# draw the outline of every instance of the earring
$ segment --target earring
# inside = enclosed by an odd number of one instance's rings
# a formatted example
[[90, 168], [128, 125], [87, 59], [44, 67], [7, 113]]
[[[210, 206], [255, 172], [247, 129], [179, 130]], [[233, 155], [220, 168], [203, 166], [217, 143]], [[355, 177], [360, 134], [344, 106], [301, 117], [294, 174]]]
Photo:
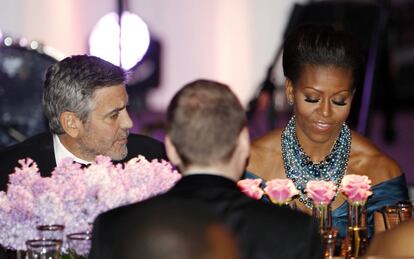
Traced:
[[287, 103], [288, 103], [289, 106], [292, 106], [293, 105], [293, 101], [289, 99]]

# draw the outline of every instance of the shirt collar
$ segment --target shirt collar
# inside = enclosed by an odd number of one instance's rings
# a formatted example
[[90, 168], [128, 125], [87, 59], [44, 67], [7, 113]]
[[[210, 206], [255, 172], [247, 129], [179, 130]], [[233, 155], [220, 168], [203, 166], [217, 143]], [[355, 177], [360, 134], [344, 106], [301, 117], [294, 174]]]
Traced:
[[68, 157], [72, 158], [75, 162], [86, 165], [90, 164], [91, 162], [86, 161], [77, 157], [72, 153], [61, 143], [59, 138], [58, 135], [54, 134], [53, 135], [53, 143], [55, 158], [56, 165], [59, 165], [62, 160], [67, 157]]

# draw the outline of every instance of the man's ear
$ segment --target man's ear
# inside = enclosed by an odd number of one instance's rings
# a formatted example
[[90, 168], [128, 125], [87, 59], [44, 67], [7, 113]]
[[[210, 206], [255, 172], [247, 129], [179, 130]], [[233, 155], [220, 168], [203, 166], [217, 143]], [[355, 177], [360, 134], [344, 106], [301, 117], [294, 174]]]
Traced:
[[250, 139], [248, 129], [249, 128], [245, 127], [244, 128], [241, 132], [238, 139], [238, 147], [240, 150], [240, 155], [243, 160], [248, 158], [250, 153]]
[[64, 111], [66, 112], [62, 112], [59, 119], [60, 119], [60, 123], [66, 134], [70, 135], [71, 137], [76, 138], [80, 133], [82, 129], [83, 131], [83, 124], [76, 114], [72, 112]]
[[176, 165], [176, 166], [180, 167], [182, 164], [181, 158], [180, 158], [176, 149], [172, 142], [170, 137], [167, 135], [166, 134], [164, 142], [166, 150], [167, 156], [172, 164]]

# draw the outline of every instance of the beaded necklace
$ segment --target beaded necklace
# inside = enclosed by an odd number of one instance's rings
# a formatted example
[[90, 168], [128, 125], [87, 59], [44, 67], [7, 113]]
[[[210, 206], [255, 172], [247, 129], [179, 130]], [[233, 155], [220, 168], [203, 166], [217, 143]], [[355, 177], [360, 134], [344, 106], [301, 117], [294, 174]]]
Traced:
[[295, 116], [293, 116], [288, 123], [282, 134], [281, 139], [282, 153], [285, 171], [288, 178], [292, 180], [296, 187], [300, 192], [300, 196], [299, 201], [305, 204], [308, 208], [312, 208], [312, 202], [305, 194], [306, 183], [311, 180], [320, 180], [333, 181], [339, 189], [339, 186], [347, 168], [349, 158], [351, 142], [351, 132], [347, 125], [344, 123], [341, 129], [339, 136], [335, 142], [331, 152], [326, 156], [324, 160], [318, 163], [313, 163], [308, 155], [304, 151], [300, 145], [297, 138], [295, 126]]

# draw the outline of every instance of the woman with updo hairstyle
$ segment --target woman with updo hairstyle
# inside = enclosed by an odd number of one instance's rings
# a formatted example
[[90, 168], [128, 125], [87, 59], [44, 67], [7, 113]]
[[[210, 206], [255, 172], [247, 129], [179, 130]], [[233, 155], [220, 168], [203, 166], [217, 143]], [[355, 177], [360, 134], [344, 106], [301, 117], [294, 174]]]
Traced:
[[[285, 128], [276, 129], [252, 142], [252, 148], [246, 177], [258, 177], [268, 180], [275, 178], [291, 178], [300, 192], [300, 196], [296, 203], [297, 209], [311, 214], [312, 203], [305, 195], [304, 190], [307, 182], [311, 180], [332, 180], [338, 187], [345, 174], [367, 175], [372, 181], [372, 194], [367, 201], [368, 227], [368, 236], [372, 237], [373, 233], [384, 229], [384, 223], [380, 213], [373, 213], [388, 205], [392, 205], [399, 201], [409, 199], [405, 178], [398, 164], [391, 158], [376, 147], [372, 142], [348, 127], [346, 123], [350, 111], [355, 89], [359, 85], [364, 63], [359, 46], [351, 35], [343, 31], [335, 30], [329, 26], [315, 25], [303, 25], [289, 34], [284, 44], [283, 67], [285, 78], [285, 91], [288, 103], [293, 108], [293, 115]], [[347, 206], [346, 197], [338, 192], [332, 204], [333, 216], [333, 225], [338, 228], [340, 237], [346, 237], [347, 219]]]

